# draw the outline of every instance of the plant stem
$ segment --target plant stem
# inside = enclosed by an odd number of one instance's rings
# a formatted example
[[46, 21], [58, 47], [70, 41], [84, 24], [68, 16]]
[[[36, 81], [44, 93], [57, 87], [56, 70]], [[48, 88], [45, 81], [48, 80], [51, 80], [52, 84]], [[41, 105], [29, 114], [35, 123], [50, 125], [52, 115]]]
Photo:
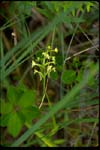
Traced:
[[39, 109], [42, 107], [43, 103], [46, 93], [45, 82], [45, 78], [47, 77], [44, 77], [43, 82], [43, 95], [42, 100], [40, 104]]
[[[42, 134], [42, 133], [38, 131], [34, 133], [36, 134], [35, 135], [39, 138], [42, 140], [40, 141], [43, 141], [48, 147], [52, 147], [57, 146], [57, 145], [53, 143], [50, 139], [45, 137], [46, 136]], [[27, 121], [25, 124], [27, 128], [31, 128], [32, 127]]]
[[46, 79], [45, 66], [45, 57], [44, 57], [42, 65], [43, 65], [43, 68], [41, 68], [41, 72], [43, 72], [43, 77], [44, 75], [43, 82], [43, 95], [42, 100], [39, 106], [39, 109], [42, 107], [46, 93], [45, 82], [46, 84]]
[[[48, 95], [46, 91], [47, 89], [47, 87], [48, 79], [46, 79], [47, 75], [46, 74], [46, 67], [45, 69], [46, 65], [45, 67], [46, 61], [46, 57], [45, 59], [44, 57], [43, 62], [42, 64], [43, 68], [41, 68], [41, 72], [43, 72], [43, 77], [44, 75], [43, 82], [43, 96], [41, 102], [39, 106], [39, 109], [42, 107], [45, 97], [47, 98], [49, 107], [51, 108], [51, 103]], [[53, 117], [52, 117], [54, 129], [57, 127], [56, 120], [53, 114]]]

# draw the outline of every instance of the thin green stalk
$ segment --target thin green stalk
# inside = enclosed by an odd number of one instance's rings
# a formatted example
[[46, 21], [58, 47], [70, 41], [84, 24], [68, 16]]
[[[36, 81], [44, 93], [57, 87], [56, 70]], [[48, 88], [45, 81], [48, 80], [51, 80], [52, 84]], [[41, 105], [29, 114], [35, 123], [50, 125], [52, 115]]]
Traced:
[[[36, 133], [35, 131], [35, 135], [39, 138], [41, 139], [41, 142], [42, 140], [45, 144], [46, 145], [49, 147], [53, 147], [57, 146], [57, 145], [53, 143], [50, 139], [45, 137], [41, 132], [37, 131]], [[25, 124], [28, 129], [32, 127], [27, 121]]]
[[[50, 109], [52, 105], [51, 103], [48, 95], [46, 91], [46, 77], [44, 77], [43, 82], [43, 95], [42, 100], [40, 104], [39, 109], [42, 107], [44, 100], [45, 97], [47, 97], [48, 102]], [[57, 127], [56, 120], [53, 114], [52, 121], [53, 119], [53, 125], [55, 129]]]
[[45, 85], [45, 81], [46, 79], [45, 78], [47, 77], [44, 77], [43, 82], [43, 95], [40, 105], [39, 104], [39, 109], [42, 107], [46, 93]]
[[42, 100], [40, 104], [39, 109], [42, 107], [46, 93], [46, 87], [45, 89], [46, 79], [45, 66], [45, 58], [44, 56], [43, 63], [43, 68], [41, 68], [41, 72], [43, 72], [43, 77], [44, 75], [43, 82], [43, 95]]

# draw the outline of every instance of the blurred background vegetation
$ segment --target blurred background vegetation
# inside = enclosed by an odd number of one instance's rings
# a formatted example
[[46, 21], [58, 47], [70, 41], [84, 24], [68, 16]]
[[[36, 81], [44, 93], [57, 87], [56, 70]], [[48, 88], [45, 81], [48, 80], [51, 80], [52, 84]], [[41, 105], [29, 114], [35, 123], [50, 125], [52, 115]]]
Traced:
[[[94, 69], [99, 66], [99, 3], [96, 1], [89, 2], [81, 1], [56, 1], [52, 2], [48, 1], [17, 1], [13, 2], [9, 1], [2, 1], [0, 4], [0, 107], [1, 105], [0, 114], [0, 125], [1, 135], [0, 142], [3, 147], [15, 146], [28, 147], [34, 146], [35, 147], [81, 147], [98, 146], [98, 136], [99, 98], [99, 71]], [[57, 48], [59, 52], [55, 54], [56, 64], [55, 63], [56, 72], [52, 71], [49, 78], [47, 79], [46, 90], [46, 96], [40, 110], [39, 108], [43, 95], [43, 84], [38, 75], [39, 74], [34, 74], [34, 68], [32, 68], [32, 60], [41, 59], [42, 52], [46, 51], [49, 44], [53, 49]]]

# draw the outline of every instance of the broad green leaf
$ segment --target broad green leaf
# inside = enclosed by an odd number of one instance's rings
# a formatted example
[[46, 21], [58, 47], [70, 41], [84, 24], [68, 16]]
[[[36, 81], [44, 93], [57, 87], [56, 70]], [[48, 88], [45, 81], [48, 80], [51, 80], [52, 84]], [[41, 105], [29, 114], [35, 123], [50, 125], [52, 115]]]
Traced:
[[16, 92], [16, 88], [12, 86], [9, 86], [7, 90], [7, 96], [9, 100], [12, 104], [15, 104], [16, 100], [17, 93]]
[[20, 93], [22, 92], [23, 93], [27, 91], [29, 89], [22, 83], [24, 82], [20, 82], [16, 88], [18, 89], [16, 90], [21, 92]]
[[58, 73], [53, 71], [50, 73], [50, 77], [54, 80], [57, 80], [58, 78]]
[[19, 117], [22, 122], [22, 124], [24, 124], [26, 120], [26, 119], [23, 113], [22, 114], [22, 110], [21, 112], [22, 108], [20, 111], [17, 112], [17, 113]]
[[74, 57], [73, 60], [72, 66], [78, 68], [80, 65], [79, 58], [78, 57]]
[[22, 122], [19, 117], [17, 113], [15, 112], [11, 114], [8, 122], [8, 128], [7, 128], [9, 133], [14, 137], [15, 137], [20, 133], [22, 126]]
[[11, 112], [13, 108], [12, 104], [8, 102], [0, 101], [0, 105], [1, 109], [0, 107], [0, 113], [3, 114], [7, 114]]
[[35, 92], [31, 90], [27, 90], [23, 95], [19, 101], [18, 104], [21, 108], [27, 107], [33, 105], [35, 98]]
[[80, 82], [82, 80], [83, 76], [83, 70], [80, 70], [78, 73], [77, 78], [76, 76], [76, 81]]
[[39, 109], [35, 107], [31, 106], [30, 107], [24, 108], [21, 110], [21, 112], [25, 118], [27, 122], [28, 122], [32, 123], [30, 122], [35, 118], [37, 118], [40, 114]]
[[4, 115], [1, 115], [0, 118], [0, 126], [4, 127], [7, 126], [9, 118], [10, 115], [8, 114]]
[[61, 71], [63, 70], [62, 65], [57, 65], [57, 69], [59, 72], [63, 72]]
[[63, 64], [63, 57], [61, 53], [59, 55], [59, 52], [56, 56], [56, 60], [57, 66], [58, 64], [61, 65]]
[[68, 84], [70, 84], [75, 80], [76, 76], [76, 72], [73, 70], [65, 70], [62, 74], [62, 79], [63, 83]]

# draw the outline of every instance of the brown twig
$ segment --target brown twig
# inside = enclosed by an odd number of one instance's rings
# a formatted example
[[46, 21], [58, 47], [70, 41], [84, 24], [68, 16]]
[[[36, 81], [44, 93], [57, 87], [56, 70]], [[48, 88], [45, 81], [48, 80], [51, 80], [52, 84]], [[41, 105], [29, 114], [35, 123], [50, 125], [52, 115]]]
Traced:
[[85, 52], [92, 50], [97, 49], [97, 48], [99, 45], [100, 44], [96, 44], [95, 46], [88, 48], [80, 52], [76, 53], [69, 57], [64, 60], [66, 61], [72, 58], [73, 57], [77, 56]]

